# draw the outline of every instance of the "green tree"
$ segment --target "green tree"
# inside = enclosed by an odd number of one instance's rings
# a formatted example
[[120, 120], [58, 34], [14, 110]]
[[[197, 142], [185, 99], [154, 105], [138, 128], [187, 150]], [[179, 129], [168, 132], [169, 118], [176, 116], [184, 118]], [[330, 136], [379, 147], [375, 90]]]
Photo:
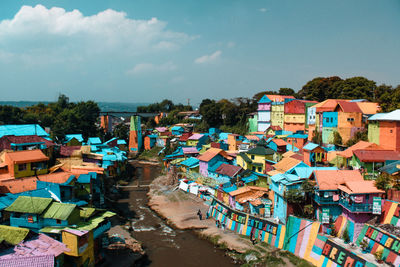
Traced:
[[387, 192], [391, 187], [392, 189], [392, 183], [391, 179], [389, 175], [385, 173], [383, 173], [379, 175], [375, 181], [375, 186], [379, 189], [383, 190]]
[[346, 146], [351, 146], [359, 142], [360, 141], [368, 141], [368, 133], [367, 129], [364, 129], [364, 130], [356, 132], [352, 138], [347, 141]]
[[341, 134], [340, 136], [339, 132], [335, 131], [333, 134], [333, 144], [338, 145], [342, 145], [342, 141], [343, 143], [342, 139]]
[[333, 90], [335, 84], [342, 81], [341, 77], [335, 76], [331, 77], [319, 77], [312, 80], [306, 83], [298, 93], [298, 97], [303, 99], [319, 101], [320, 102], [325, 100], [329, 98], [338, 98], [338, 92], [335, 90]]
[[129, 136], [129, 126], [122, 122], [115, 126], [113, 130], [113, 135], [119, 139], [122, 139], [128, 142]]
[[322, 135], [318, 130], [314, 130], [313, 132], [312, 141], [314, 143], [320, 145], [322, 144]]

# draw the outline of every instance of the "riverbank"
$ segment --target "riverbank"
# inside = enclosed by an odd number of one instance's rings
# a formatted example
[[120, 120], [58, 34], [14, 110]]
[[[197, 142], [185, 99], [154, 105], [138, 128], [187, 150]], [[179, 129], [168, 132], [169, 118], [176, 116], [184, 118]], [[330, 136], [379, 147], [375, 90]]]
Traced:
[[191, 194], [186, 193], [177, 188], [177, 185], [171, 185], [171, 178], [167, 176], [163, 175], [154, 180], [151, 184], [148, 194], [149, 201], [148, 206], [166, 220], [170, 225], [178, 229], [185, 230], [193, 229], [201, 237], [210, 241], [216, 246], [227, 251], [227, 255], [231, 256], [238, 263], [250, 264], [252, 266], [271, 264], [275, 266], [312, 266], [311, 264], [289, 253], [280, 251], [272, 247], [265, 243], [252, 244], [248, 237], [242, 236], [228, 230], [223, 230], [217, 227], [213, 218], [200, 220], [197, 215], [197, 211], [200, 210], [204, 216], [207, 213], [208, 207], [202, 200]]

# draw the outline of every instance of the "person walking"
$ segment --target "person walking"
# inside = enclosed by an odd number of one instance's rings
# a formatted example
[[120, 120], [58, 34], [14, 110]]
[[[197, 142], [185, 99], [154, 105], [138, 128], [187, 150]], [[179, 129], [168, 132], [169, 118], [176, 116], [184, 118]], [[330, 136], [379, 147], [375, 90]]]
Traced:
[[199, 220], [202, 220], [202, 213], [200, 209], [199, 209], [197, 213], [197, 214], [199, 218]]

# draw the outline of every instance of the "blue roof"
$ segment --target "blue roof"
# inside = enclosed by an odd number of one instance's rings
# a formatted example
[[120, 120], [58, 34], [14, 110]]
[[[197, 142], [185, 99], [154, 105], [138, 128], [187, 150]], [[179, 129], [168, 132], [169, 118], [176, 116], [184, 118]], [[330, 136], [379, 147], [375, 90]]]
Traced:
[[118, 145], [126, 145], [127, 144], [125, 140], [121, 139], [118, 139], [117, 142]]
[[44, 137], [45, 136], [49, 136], [49, 135], [40, 125], [36, 124], [23, 124], [21, 125], [0, 125], [0, 137], [8, 135], [22, 136], [31, 135], [35, 135]]
[[171, 128], [171, 130], [176, 131], [184, 130], [184, 128], [180, 126], [175, 126]]
[[271, 100], [265, 95], [257, 102], [261, 104], [266, 103], [271, 103]]
[[378, 113], [376, 114], [375, 114], [368, 118], [368, 120], [378, 120], [386, 115], [388, 113]]
[[259, 179], [257, 175], [253, 174], [250, 175], [250, 176], [243, 178], [241, 178], [242, 181], [247, 184], [248, 183], [256, 181]]
[[305, 134], [301, 134], [295, 133], [297, 134], [293, 134], [286, 137], [289, 138], [296, 138], [307, 139], [308, 137], [309, 136]]
[[208, 167], [208, 171], [215, 172], [216, 172], [216, 169], [221, 166], [224, 162], [222, 161], [217, 161], [215, 164]]
[[301, 179], [299, 176], [291, 174], [283, 173], [285, 174], [278, 174], [271, 176], [271, 180], [276, 183], [281, 183], [285, 185], [288, 185], [299, 182]]
[[83, 183], [85, 184], [90, 183], [91, 177], [91, 175], [89, 174], [80, 174], [77, 180], [78, 183]]
[[196, 166], [199, 165], [199, 160], [197, 158], [191, 157], [189, 158], [188, 158], [180, 163], [180, 165], [181, 165], [192, 168], [194, 167], [198, 167]]
[[380, 167], [380, 171], [385, 172], [392, 175], [393, 174], [400, 171], [400, 168], [397, 167], [397, 165], [400, 165], [400, 161], [395, 161], [395, 162], [388, 164], [385, 166], [381, 168]]
[[295, 167], [288, 172], [291, 174], [293, 174], [298, 176], [301, 178], [306, 179], [304, 178], [309, 178], [313, 171], [318, 170], [338, 170], [338, 168], [336, 167], [305, 167], [301, 166], [303, 167]]
[[223, 132], [224, 133], [219, 133], [219, 139], [224, 140], [228, 139], [228, 135], [231, 133], [227, 133]]
[[105, 142], [104, 143], [104, 144], [108, 144], [113, 141], [117, 139], [117, 137], [113, 137], [113, 138]]
[[102, 143], [99, 137], [92, 137], [88, 138], [88, 144], [91, 145], [95, 145], [102, 144]]
[[74, 138], [78, 141], [81, 142], [85, 141], [84, 140], [82, 134], [66, 134], [65, 137], [65, 143], [69, 142], [70, 141]]
[[318, 147], [319, 147], [319, 145], [311, 142], [307, 144], [303, 147], [303, 150], [307, 150], [311, 151]]
[[298, 148], [291, 144], [287, 144], [286, 147], [287, 151], [299, 152], [298, 151], [300, 150]]
[[227, 193], [233, 192], [233, 191], [237, 190], [237, 186], [235, 185], [234, 185], [227, 187], [223, 187], [223, 191]]
[[150, 138], [153, 138], [154, 139], [158, 137], [158, 135], [152, 134], [150, 135], [146, 135]]

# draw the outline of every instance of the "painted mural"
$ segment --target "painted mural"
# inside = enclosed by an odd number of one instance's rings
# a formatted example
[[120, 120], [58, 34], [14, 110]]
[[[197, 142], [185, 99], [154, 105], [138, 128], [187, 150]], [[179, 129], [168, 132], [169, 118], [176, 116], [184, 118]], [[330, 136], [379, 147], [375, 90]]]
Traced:
[[378, 251], [382, 251], [382, 259], [387, 263], [392, 264], [395, 266], [400, 266], [400, 238], [390, 234], [383, 230], [370, 225], [366, 224], [362, 230], [357, 240], [357, 245], [361, 244], [364, 239], [368, 242], [368, 246], [367, 251], [373, 254]]

